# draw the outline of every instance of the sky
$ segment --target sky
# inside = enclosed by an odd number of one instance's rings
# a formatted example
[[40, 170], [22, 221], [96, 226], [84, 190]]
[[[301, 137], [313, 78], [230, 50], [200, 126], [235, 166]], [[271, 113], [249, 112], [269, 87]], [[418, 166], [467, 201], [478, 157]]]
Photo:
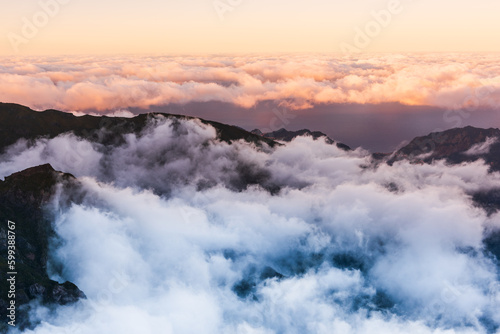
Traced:
[[[461, 126], [499, 127], [500, 69], [498, 65], [500, 28], [500, 2], [491, 0], [382, 0], [330, 1], [322, 0], [299, 1], [227, 0], [142, 1], [46, 0], [9, 2], [0, 0], [0, 101], [26, 105], [36, 110], [52, 108], [69, 112], [129, 116], [150, 111], [171, 112], [201, 117], [252, 129], [277, 130], [281, 127], [296, 130], [304, 128], [323, 131], [333, 138], [376, 151], [391, 151], [404, 140], [438, 130]], [[293, 120], [279, 115], [283, 110], [297, 114]], [[458, 114], [459, 122], [447, 114], [450, 110]]]
[[[7, 1], [1, 0], [0, 25], [0, 55], [36, 54], [115, 54], [160, 53], [185, 54], [271, 52], [344, 52], [342, 45], [350, 45], [363, 52], [499, 52], [500, 22], [497, 18], [500, 8], [500, 2], [492, 0], [417, 0], [358, 0], [354, 1], [322, 0], [294, 1], [276, 0], [271, 1], [259, 0], [185, 0], [181, 1], [139, 0], [78, 1], [72, 0]], [[356, 41], [359, 31], [368, 32], [367, 38]]]
[[472, 195], [500, 189], [500, 173], [491, 173], [483, 160], [452, 166], [440, 161], [423, 165], [403, 161], [373, 167], [370, 152], [390, 152], [418, 135], [462, 126], [500, 127], [500, 19], [500, 2], [496, 0], [175, 0], [44, 0], [0, 1], [0, 102], [18, 103], [37, 110], [56, 109], [71, 113], [130, 117], [152, 111], [189, 115], [266, 132], [281, 128], [318, 130], [356, 149], [346, 152], [322, 140], [303, 137], [273, 149], [239, 141], [230, 144], [217, 139], [216, 129], [192, 118], [176, 122], [155, 114], [142, 132], [125, 134], [122, 141], [104, 145], [67, 133], [34, 141], [20, 140], [0, 154], [0, 179], [25, 168], [46, 163], [79, 178], [81, 203], [62, 205], [69, 194], [61, 190], [51, 203], [56, 233], [47, 268], [51, 279], [74, 282], [88, 297], [77, 304], [51, 309], [33, 303], [29, 319], [38, 325], [25, 333], [212, 333], [223, 334], [330, 333], [500, 333], [500, 289], [498, 260], [485, 249], [485, 238], [499, 237], [500, 214], [490, 214], [473, 204]]
[[187, 115], [239, 126], [249, 130], [258, 128], [265, 132], [286, 128], [290, 130], [308, 129], [321, 131], [333, 138], [354, 147], [360, 146], [375, 151], [390, 152], [403, 141], [432, 132], [469, 125], [487, 128], [500, 126], [499, 108], [500, 102], [500, 68], [497, 54], [426, 53], [422, 54], [365, 54], [359, 55], [326, 55], [316, 54], [290, 55], [188, 56], [0, 56], [0, 101], [22, 104], [37, 110], [55, 109], [80, 114], [129, 116], [152, 111]]

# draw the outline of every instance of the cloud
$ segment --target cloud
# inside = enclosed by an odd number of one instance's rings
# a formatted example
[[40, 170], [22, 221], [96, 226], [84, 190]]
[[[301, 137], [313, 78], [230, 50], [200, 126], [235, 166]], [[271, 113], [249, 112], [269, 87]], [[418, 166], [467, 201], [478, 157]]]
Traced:
[[[31, 333], [328, 333], [335, 331], [346, 333], [495, 333], [500, 325], [500, 293], [491, 285], [498, 282], [498, 262], [484, 251], [483, 239], [489, 232], [500, 228], [499, 215], [490, 216], [472, 204], [470, 193], [500, 187], [500, 174], [490, 173], [481, 161], [451, 167], [440, 161], [430, 165], [412, 165], [404, 162], [370, 168], [370, 155], [364, 151], [345, 152], [320, 140], [302, 137], [276, 149], [258, 148], [244, 141], [231, 145], [216, 140], [214, 129], [197, 121], [173, 121], [158, 116], [140, 135], [125, 135], [124, 143], [106, 147], [66, 134], [50, 140], [40, 140], [32, 146], [22, 141], [9, 148], [0, 160], [0, 174], [5, 175], [24, 166], [49, 162], [56, 168], [79, 176], [86, 194], [83, 203], [56, 211], [55, 229], [60, 242], [54, 243], [49, 268], [53, 279], [74, 281], [89, 298], [75, 305], [52, 310], [32, 304], [31, 318], [43, 320]], [[270, 184], [279, 186], [279, 193], [265, 190]]]
[[492, 138], [486, 138], [485, 142], [476, 144], [469, 149], [463, 154], [470, 155], [477, 155], [488, 154], [490, 151], [491, 146], [497, 143], [498, 142], [498, 138], [490, 137]]
[[248, 109], [263, 101], [272, 100], [294, 109], [301, 109], [320, 104], [344, 103], [371, 104], [394, 102], [410, 105], [426, 105], [453, 109], [486, 107], [495, 108], [499, 105], [500, 70], [496, 55], [446, 54], [437, 54], [397, 56], [391, 55], [348, 57], [319, 55], [266, 57], [262, 56], [233, 57], [223, 56], [213, 58], [160, 56], [156, 57], [115, 57], [29, 58], [3, 58], [0, 70], [0, 101], [24, 104], [37, 109], [52, 108], [75, 112], [95, 111], [106, 113], [128, 108], [146, 108], [159, 105], [214, 101], [232, 103]]

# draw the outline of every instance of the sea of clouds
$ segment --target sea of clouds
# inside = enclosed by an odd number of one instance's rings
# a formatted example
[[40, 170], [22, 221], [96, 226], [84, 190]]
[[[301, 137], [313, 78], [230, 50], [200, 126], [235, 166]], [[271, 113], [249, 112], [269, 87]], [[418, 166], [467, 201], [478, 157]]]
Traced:
[[500, 218], [473, 205], [471, 193], [500, 187], [500, 173], [490, 173], [482, 161], [454, 166], [439, 162], [427, 166], [398, 162], [393, 165], [374, 165], [368, 152], [361, 149], [347, 152], [323, 141], [302, 136], [285, 145], [273, 148], [240, 141], [230, 144], [218, 141], [214, 128], [195, 120], [174, 121], [158, 115], [140, 135], [128, 134], [120, 146], [108, 147], [68, 134], [31, 143], [21, 141], [7, 149], [0, 159], [0, 177], [41, 163], [51, 163], [55, 169], [74, 174], [80, 181], [85, 195], [81, 203], [69, 206], [59, 205], [66, 194], [59, 192], [53, 204], [57, 237], [52, 244], [49, 272], [53, 280], [74, 282], [88, 297], [74, 305], [49, 308], [33, 304], [30, 316], [40, 324], [25, 333], [103, 333], [288, 333], [500, 333], [500, 285], [498, 260], [485, 250], [484, 238], [500, 229]]
[[496, 108], [500, 103], [500, 67], [497, 54], [422, 54], [388, 55], [381, 54], [348, 56], [334, 55], [296, 55], [214, 56], [209, 58], [200, 56], [137, 56], [3, 57], [0, 62], [0, 101], [16, 102], [37, 109], [56, 109], [75, 112], [89, 111], [103, 113], [125, 113], [128, 108], [147, 108], [151, 106], [214, 101], [231, 103], [248, 109], [263, 101], [274, 101], [292, 109], [301, 109], [323, 104], [353, 103], [357, 104], [397, 102], [402, 104], [431, 106], [451, 109], [466, 108]]

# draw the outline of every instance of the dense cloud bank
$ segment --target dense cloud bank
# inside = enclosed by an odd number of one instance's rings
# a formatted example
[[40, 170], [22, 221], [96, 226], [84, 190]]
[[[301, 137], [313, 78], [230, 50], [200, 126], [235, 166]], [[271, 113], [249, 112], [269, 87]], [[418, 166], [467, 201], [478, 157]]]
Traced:
[[411, 54], [407, 55], [385, 55], [333, 56], [317, 55], [206, 57], [146, 56], [128, 57], [2, 57], [0, 68], [0, 101], [18, 103], [40, 109], [53, 108], [68, 111], [97, 111], [107, 113], [127, 114], [126, 108], [146, 108], [159, 105], [214, 101], [231, 103], [248, 109], [263, 101], [275, 101], [294, 109], [301, 109], [320, 104], [347, 103], [370, 104], [393, 102], [411, 105], [427, 105], [454, 109], [458, 108], [497, 107], [500, 101], [500, 68], [497, 54]]
[[42, 321], [31, 333], [408, 333], [498, 333], [500, 322], [499, 260], [485, 250], [484, 238], [500, 228], [499, 216], [489, 215], [472, 204], [471, 193], [500, 187], [500, 174], [488, 174], [488, 168], [481, 161], [451, 167], [439, 162], [429, 165], [414, 165], [403, 162], [373, 167], [366, 151], [345, 152], [320, 140], [301, 137], [284, 146], [272, 149], [241, 142], [230, 144], [218, 142], [214, 129], [196, 121], [174, 121], [158, 117], [139, 135], [127, 135], [124, 143], [117, 147], [104, 147], [68, 134], [31, 144], [21, 141], [9, 148], [0, 159], [0, 177], [34, 164], [47, 163], [80, 178], [86, 194], [83, 203], [69, 207], [58, 206], [60, 195], [54, 199], [55, 225], [58, 237], [54, 242], [49, 269], [55, 279], [73, 281], [89, 297], [76, 305], [49, 309], [33, 305], [31, 316]]

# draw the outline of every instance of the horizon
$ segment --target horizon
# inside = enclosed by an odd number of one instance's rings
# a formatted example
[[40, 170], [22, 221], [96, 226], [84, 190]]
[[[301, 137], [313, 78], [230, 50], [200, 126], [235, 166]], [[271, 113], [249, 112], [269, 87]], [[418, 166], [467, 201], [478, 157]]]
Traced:
[[323, 132], [332, 138], [374, 151], [392, 151], [400, 143], [423, 133], [469, 125], [480, 127], [500, 126], [500, 70], [497, 53], [389, 53], [335, 54], [301, 53], [259, 54], [250, 55], [182, 56], [177, 55], [107, 56], [0, 56], [0, 100], [25, 105], [37, 110], [54, 109], [78, 113], [114, 114], [129, 115], [151, 111], [178, 113], [236, 125], [249, 130], [256, 128], [274, 130], [283, 127], [293, 130], [304, 128]]
[[[187, 113], [175, 113], [163, 111], [145, 111], [132, 114], [106, 114], [75, 112], [52, 109], [37, 110], [21, 104], [4, 102], [0, 101], [0, 104], [10, 104], [28, 108], [35, 112], [44, 112], [53, 110], [72, 115], [79, 118], [84, 116], [101, 117], [105, 116], [107, 117], [129, 119], [137, 117], [143, 114], [159, 114], [177, 116], [181, 116], [215, 122], [237, 127], [250, 133], [255, 130], [261, 131], [264, 135], [273, 132], [284, 130], [291, 132], [295, 132], [303, 130], [307, 130], [312, 132], [316, 131], [323, 132], [313, 128], [297, 126], [288, 127], [284, 125], [280, 128], [274, 129], [254, 127], [242, 127], [242, 126], [221, 120], [204, 118], [199, 116], [191, 115]], [[334, 140], [335, 142], [345, 144], [354, 149], [360, 148], [365, 149], [372, 153], [384, 153], [389, 154], [395, 152], [409, 143], [413, 140], [419, 137], [426, 137], [438, 133], [442, 133], [454, 129], [464, 129], [468, 128], [481, 129], [500, 129], [500, 126], [487, 126], [464, 124], [455, 127], [451, 126], [447, 128], [435, 128], [426, 132], [424, 131], [407, 136], [402, 140], [396, 140], [393, 142], [386, 143], [387, 150], [383, 150], [371, 149], [370, 146], [366, 147], [356, 141], [357, 145], [353, 145], [349, 142], [343, 142], [338, 138], [327, 133], [322, 133], [326, 136]], [[364, 138], [364, 141], [369, 142], [370, 138]], [[381, 134], [378, 133], [373, 136], [378, 136]], [[391, 140], [391, 135], [387, 137]]]
[[[45, 0], [3, 1], [0, 17], [0, 267], [4, 278], [0, 286], [0, 333], [19, 334], [195, 334], [414, 334], [500, 334], [500, 43], [500, 1], [488, 0], [132, 0]], [[331, 139], [318, 139], [318, 131]], [[294, 133], [306, 129], [316, 134]]]

